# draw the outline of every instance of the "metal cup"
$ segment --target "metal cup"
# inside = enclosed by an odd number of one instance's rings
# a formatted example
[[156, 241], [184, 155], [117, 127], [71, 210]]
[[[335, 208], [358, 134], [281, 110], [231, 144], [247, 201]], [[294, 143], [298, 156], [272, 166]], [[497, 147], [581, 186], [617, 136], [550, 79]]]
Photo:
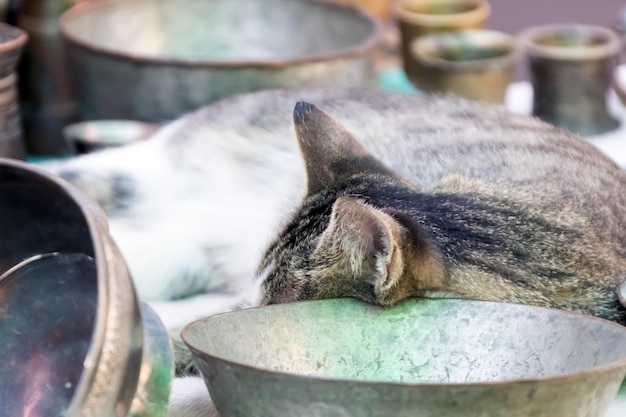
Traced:
[[522, 32], [519, 36], [527, 55], [531, 82], [534, 92], [532, 114], [552, 124], [583, 135], [597, 134], [612, 130], [619, 126], [619, 122], [609, 114], [606, 96], [611, 84], [613, 70], [622, 48], [622, 42], [618, 34], [607, 28], [574, 24], [562, 24], [533, 27]]
[[482, 29], [491, 11], [489, 3], [485, 0], [402, 0], [397, 5], [395, 10], [401, 34], [401, 50], [405, 73], [410, 80], [414, 79], [419, 70], [411, 51], [411, 44], [419, 37], [430, 34], [444, 32], [451, 32], [472, 29]]
[[450, 92], [466, 98], [487, 102], [498, 103], [504, 102], [507, 87], [511, 81], [514, 67], [519, 57], [519, 48], [515, 38], [501, 32], [482, 30], [470, 30], [458, 32], [434, 34], [422, 37], [414, 41], [411, 47], [411, 53], [415, 61], [415, 71], [411, 80], [415, 86], [428, 92]]

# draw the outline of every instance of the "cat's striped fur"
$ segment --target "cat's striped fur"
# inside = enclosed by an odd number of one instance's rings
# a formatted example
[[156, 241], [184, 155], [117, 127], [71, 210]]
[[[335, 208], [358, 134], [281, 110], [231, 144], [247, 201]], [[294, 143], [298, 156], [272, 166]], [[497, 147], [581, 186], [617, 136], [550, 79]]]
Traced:
[[[599, 316], [624, 323], [626, 316], [615, 291], [626, 275], [626, 173], [585, 142], [535, 120], [512, 116], [500, 110], [441, 98], [423, 102], [415, 110], [416, 128], [404, 138], [395, 137], [384, 153], [368, 153], [355, 137], [330, 115], [306, 103], [300, 103], [294, 112], [296, 129], [308, 176], [308, 192], [306, 198], [271, 246], [260, 268], [264, 281], [263, 303], [351, 296], [382, 305], [393, 304], [408, 296], [441, 296], [514, 302], [561, 308]], [[392, 152], [401, 152], [396, 159], [387, 156]]]

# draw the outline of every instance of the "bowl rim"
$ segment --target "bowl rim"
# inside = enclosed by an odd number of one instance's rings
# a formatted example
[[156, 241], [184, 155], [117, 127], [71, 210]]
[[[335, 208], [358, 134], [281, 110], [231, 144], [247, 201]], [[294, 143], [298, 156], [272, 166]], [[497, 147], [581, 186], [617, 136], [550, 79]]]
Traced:
[[63, 13], [59, 19], [59, 26], [62, 35], [67, 41], [92, 52], [127, 61], [150, 64], [196, 68], [211, 67], [235, 69], [255, 67], [275, 69], [292, 66], [323, 62], [334, 59], [344, 59], [365, 56], [376, 48], [382, 40], [382, 23], [364, 8], [351, 4], [334, 0], [310, 0], [311, 3], [316, 3], [353, 12], [359, 18], [371, 25], [370, 33], [365, 39], [351, 47], [343, 48], [329, 53], [312, 55], [288, 59], [241, 59], [233, 60], [215, 59], [194, 59], [171, 57], [146, 56], [135, 53], [124, 53], [108, 47], [97, 46], [74, 35], [68, 28], [69, 22], [94, 9], [110, 7], [114, 5], [144, 2], [152, 2], [156, 0], [101, 0], [96, 2], [80, 2]]
[[[491, 14], [491, 6], [487, 0], [404, 0], [398, 2], [395, 6], [395, 11], [399, 20], [405, 23], [427, 27], [450, 26], [456, 25], [461, 19], [464, 24], [477, 24], [487, 19]], [[452, 5], [461, 4], [475, 7], [468, 10], [455, 13], [443, 14], [438, 15], [434, 14], [420, 13], [409, 10], [410, 6], [426, 4], [429, 3], [435, 3], [445, 5]]]
[[[617, 57], [621, 52], [623, 43], [619, 35], [613, 30], [607, 27], [593, 25], [573, 23], [558, 23], [530, 27], [523, 30], [517, 35], [520, 42], [525, 52], [530, 59], [536, 58], [556, 60], [575, 61], [580, 61], [602, 59], [607, 59], [613, 57]], [[566, 32], [576, 32], [585, 34], [591, 36], [596, 36], [602, 38], [604, 42], [597, 45], [584, 45], [564, 48], [556, 46], [545, 45], [535, 42], [539, 38], [562, 34]]]
[[[248, 371], [270, 375], [331, 383], [363, 384], [369, 386], [390, 386], [420, 388], [448, 387], [461, 388], [474, 388], [486, 386], [503, 386], [515, 384], [560, 381], [613, 371], [622, 367], [626, 367], [626, 355], [622, 358], [602, 365], [594, 366], [577, 372], [566, 372], [559, 374], [525, 378], [516, 378], [492, 381], [462, 382], [407, 382], [367, 380], [306, 375], [300, 373], [271, 370], [237, 361], [229, 360], [208, 353], [190, 344], [186, 336], [190, 329], [200, 323], [225, 316], [236, 314], [237, 312], [269, 308], [276, 308], [292, 303], [261, 306], [221, 313], [196, 320], [184, 326], [180, 333], [181, 339], [193, 354], [208, 357], [215, 361], [232, 366], [239, 367]], [[473, 303], [503, 304], [520, 308], [529, 307], [533, 309], [547, 310], [553, 313], [568, 315], [600, 323], [618, 328], [626, 333], [626, 327], [612, 321], [576, 312], [540, 306], [491, 301], [445, 298], [418, 298], [412, 297], [402, 301], [415, 300], [459, 301]], [[366, 303], [354, 298], [337, 298], [335, 299], [298, 301], [294, 303], [315, 303], [322, 301], [353, 300], [357, 302]]]
[[[414, 40], [410, 45], [410, 53], [424, 66], [455, 72], [469, 72], [487, 69], [494, 70], [500, 68], [504, 68], [511, 67], [517, 63], [521, 57], [522, 53], [520, 45], [515, 37], [499, 31], [483, 29], [473, 29], [456, 32], [446, 32], [429, 34]], [[451, 61], [429, 54], [430, 50], [438, 47], [443, 43], [439, 41], [447, 38], [452, 39], [461, 39], [466, 38], [470, 41], [479, 43], [484, 40], [491, 39], [499, 45], [507, 48], [508, 52], [503, 55], [492, 57], [466, 61]]]

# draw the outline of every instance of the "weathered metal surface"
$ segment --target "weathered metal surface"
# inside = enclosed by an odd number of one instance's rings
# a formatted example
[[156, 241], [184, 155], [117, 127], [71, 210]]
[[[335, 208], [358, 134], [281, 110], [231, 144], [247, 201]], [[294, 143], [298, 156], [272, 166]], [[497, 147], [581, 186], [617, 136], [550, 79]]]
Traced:
[[622, 42], [618, 34], [607, 28], [592, 26], [567, 24], [532, 27], [524, 31], [520, 36], [527, 55], [531, 81], [534, 90], [533, 101], [533, 115], [551, 123], [583, 135], [593, 135], [616, 129], [620, 123], [609, 114], [606, 96], [611, 85], [614, 68], [622, 49]]
[[229, 95], [269, 88], [341, 86], [365, 85], [373, 81], [373, 61], [380, 32], [378, 22], [350, 6], [312, 0], [174, 0], [168, 1], [146, 0], [108, 1], [82, 3], [63, 15], [61, 22], [62, 33], [67, 40], [71, 67], [75, 74], [76, 87], [82, 119], [129, 119], [156, 122], [173, 119], [185, 113]]
[[[109, 417], [113, 416], [152, 417], [164, 416], [170, 384], [173, 374], [173, 363], [165, 330], [154, 314], [145, 309], [141, 312], [126, 265], [108, 233], [108, 227], [101, 209], [85, 196], [65, 182], [24, 163], [8, 159], [0, 159], [0, 229], [3, 233], [0, 243], [0, 292], [3, 310], [12, 313], [3, 317], [2, 329], [21, 329], [27, 342], [24, 346], [5, 345], [1, 352], [3, 364], [25, 352], [18, 351], [27, 345], [39, 354], [34, 356], [39, 360], [28, 374], [28, 384], [18, 384], [13, 374], [5, 373], [0, 384], [0, 415], [27, 415], [27, 410], [43, 410], [39, 415], [51, 415], [49, 410], [60, 410], [58, 415], [69, 417]], [[34, 329], [21, 326], [34, 312], [47, 310], [49, 315], [39, 315]], [[45, 343], [52, 339], [66, 347], [65, 353], [46, 348]], [[75, 283], [86, 279], [86, 291], [76, 294]], [[84, 319], [58, 321], [68, 314]], [[15, 288], [19, 288], [19, 298], [7, 298]], [[58, 373], [71, 374], [66, 380], [58, 380]]]
[[224, 314], [203, 319], [186, 327], [182, 334], [203, 374], [216, 406], [222, 417], [289, 416], [329, 416], [472, 417], [476, 416], [539, 417], [570, 416], [601, 417], [614, 397], [626, 372], [626, 328], [600, 319], [554, 310], [519, 305], [459, 300], [409, 300], [393, 308], [384, 309], [350, 299], [341, 299], [279, 305]]

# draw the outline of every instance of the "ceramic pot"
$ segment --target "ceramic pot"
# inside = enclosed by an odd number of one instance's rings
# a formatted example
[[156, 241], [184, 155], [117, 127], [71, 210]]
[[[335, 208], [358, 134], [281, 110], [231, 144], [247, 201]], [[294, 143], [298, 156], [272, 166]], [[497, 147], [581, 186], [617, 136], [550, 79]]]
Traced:
[[480, 101], [496, 103], [504, 102], [507, 87], [511, 81], [513, 69], [519, 57], [520, 49], [515, 38], [504, 33], [485, 30], [470, 30], [453, 33], [444, 33], [428, 35], [415, 40], [411, 46], [411, 55], [415, 61], [416, 69], [411, 80], [416, 87], [428, 92], [450, 92], [466, 98]]
[[620, 123], [609, 114], [606, 98], [606, 94], [610, 87], [614, 68], [622, 48], [622, 42], [618, 34], [607, 28], [583, 25], [567, 24], [563, 25], [548, 25], [529, 28], [519, 35], [527, 55], [531, 82], [534, 93], [532, 114], [555, 125], [583, 135], [592, 135], [614, 130]]
[[412, 42], [422, 36], [435, 33], [458, 31], [472, 29], [482, 29], [491, 11], [489, 3], [485, 0], [401, 0], [396, 6], [395, 10], [401, 34], [401, 50], [405, 73], [409, 79], [415, 78], [417, 70], [414, 58], [410, 52]]
[[19, 112], [18, 97], [15, 71], [22, 49], [28, 38], [25, 32], [7, 24], [0, 22], [0, 157], [23, 159], [27, 156], [22, 136], [21, 118]]

